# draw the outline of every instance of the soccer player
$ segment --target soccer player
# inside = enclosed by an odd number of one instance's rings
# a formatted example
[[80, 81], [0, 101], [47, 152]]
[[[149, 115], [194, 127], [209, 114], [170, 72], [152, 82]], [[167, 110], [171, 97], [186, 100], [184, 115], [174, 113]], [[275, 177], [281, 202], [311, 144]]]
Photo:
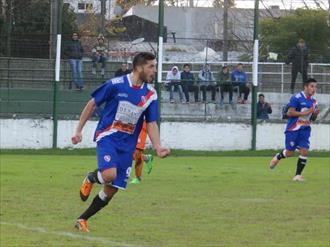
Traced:
[[303, 84], [304, 90], [292, 96], [288, 105], [288, 109], [287, 113], [288, 119], [287, 125], [285, 133], [285, 148], [279, 153], [274, 156], [270, 163], [270, 168], [273, 169], [276, 167], [281, 159], [293, 156], [296, 149], [299, 149], [300, 153], [299, 160], [298, 158], [296, 173], [292, 181], [296, 181], [300, 182], [304, 180], [301, 174], [307, 162], [308, 151], [310, 144], [309, 140], [311, 132], [311, 126], [310, 128], [311, 121], [315, 120], [320, 111], [320, 110], [317, 106], [317, 102], [313, 95], [315, 94], [317, 87], [317, 80], [310, 78]]
[[131, 170], [132, 160], [137, 141], [144, 119], [147, 121], [147, 131], [153, 146], [158, 156], [162, 158], [170, 154], [170, 150], [161, 146], [157, 121], [158, 117], [158, 104], [156, 91], [148, 83], [152, 82], [154, 78], [156, 70], [156, 60], [153, 54], [145, 52], [141, 52], [136, 55], [133, 60], [133, 73], [107, 81], [98, 88], [91, 94], [92, 98], [89, 100], [81, 114], [79, 122], [72, 140], [73, 145], [82, 141], [82, 131], [85, 124], [92, 115], [96, 107], [104, 105], [95, 133], [94, 138], [97, 144], [96, 150], [98, 167], [97, 170], [88, 173], [84, 180], [80, 189], [80, 197], [82, 201], [87, 201], [94, 183], [102, 184], [103, 188], [95, 197], [87, 210], [80, 215], [77, 220], [75, 226], [80, 231], [88, 232], [87, 220], [108, 204], [119, 189], [125, 190]]
[[146, 154], [145, 156], [144, 152], [145, 144], [147, 136], [147, 125], [145, 121], [144, 120], [143, 125], [141, 131], [139, 135], [137, 143], [135, 152], [134, 153], [133, 158], [135, 162], [135, 177], [131, 182], [131, 184], [139, 184], [141, 181], [142, 171], [144, 163], [145, 162], [147, 169], [147, 173], [150, 174], [152, 169], [152, 165], [153, 157], [151, 154]]

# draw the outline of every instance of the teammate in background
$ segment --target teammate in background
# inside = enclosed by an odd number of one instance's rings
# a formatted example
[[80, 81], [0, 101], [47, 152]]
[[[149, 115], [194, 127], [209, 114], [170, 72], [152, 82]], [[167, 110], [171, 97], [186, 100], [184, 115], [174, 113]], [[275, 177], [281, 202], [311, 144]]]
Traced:
[[141, 181], [141, 179], [143, 167], [144, 161], [147, 169], [147, 173], [150, 174], [152, 169], [152, 166], [153, 156], [149, 154], [146, 155], [144, 154], [145, 144], [147, 136], [147, 125], [145, 121], [144, 120], [143, 125], [141, 131], [139, 135], [138, 140], [134, 154], [133, 158], [135, 162], [135, 177], [131, 182], [131, 184], [139, 184]]
[[91, 204], [84, 213], [79, 216], [76, 222], [75, 227], [81, 231], [88, 232], [87, 220], [108, 204], [119, 189], [125, 190], [131, 170], [132, 161], [137, 141], [144, 119], [147, 121], [147, 132], [158, 156], [163, 158], [170, 154], [170, 150], [161, 146], [158, 126], [156, 121], [159, 117], [157, 95], [153, 87], [148, 84], [153, 81], [156, 70], [156, 60], [153, 54], [145, 52], [141, 52], [136, 55], [133, 60], [133, 71], [131, 74], [109, 80], [104, 83], [91, 94], [92, 98], [88, 102], [81, 114], [79, 122], [72, 140], [73, 145], [82, 141], [82, 130], [87, 121], [92, 115], [96, 108], [104, 104], [100, 119], [96, 129], [94, 139], [97, 144], [96, 150], [98, 165], [98, 169], [87, 174], [80, 189], [80, 197], [83, 201], [87, 201], [94, 183], [102, 184], [103, 188], [94, 198]]
[[307, 162], [308, 150], [309, 150], [310, 142], [309, 140], [311, 132], [311, 126], [310, 128], [311, 121], [315, 121], [317, 116], [320, 111], [317, 106], [317, 102], [313, 96], [315, 94], [317, 87], [317, 80], [310, 78], [304, 84], [304, 90], [292, 96], [288, 105], [288, 109], [287, 113], [288, 119], [287, 125], [285, 133], [285, 148], [279, 153], [274, 156], [270, 163], [270, 168], [273, 169], [276, 167], [281, 159], [293, 156], [296, 149], [299, 149], [300, 153], [299, 160], [298, 158], [296, 173], [292, 181], [304, 181], [304, 180], [301, 174]]

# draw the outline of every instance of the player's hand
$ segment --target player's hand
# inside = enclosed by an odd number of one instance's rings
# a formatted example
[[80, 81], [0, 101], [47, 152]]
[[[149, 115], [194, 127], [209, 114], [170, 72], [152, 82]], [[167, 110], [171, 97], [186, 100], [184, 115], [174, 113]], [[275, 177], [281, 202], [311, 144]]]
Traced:
[[71, 138], [72, 144], [76, 145], [77, 144], [82, 141], [82, 133], [80, 132], [76, 132], [74, 136]]
[[302, 112], [303, 117], [304, 116], [307, 116], [313, 113], [315, 109], [316, 108], [312, 107], [310, 108], [306, 111]]
[[161, 158], [164, 158], [170, 154], [170, 149], [162, 147], [157, 147], [156, 150], [157, 156]]
[[313, 113], [313, 114], [318, 115], [320, 113], [320, 109], [318, 107]]

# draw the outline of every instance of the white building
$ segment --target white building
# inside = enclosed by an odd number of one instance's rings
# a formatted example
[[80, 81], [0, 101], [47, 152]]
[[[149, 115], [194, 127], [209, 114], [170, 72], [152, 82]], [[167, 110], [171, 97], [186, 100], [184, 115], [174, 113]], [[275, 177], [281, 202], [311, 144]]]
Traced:
[[[97, 14], [101, 14], [101, 0], [65, 0], [62, 2], [69, 4], [74, 11], [75, 13], [84, 14], [93, 13]], [[105, 0], [106, 10], [105, 19], [109, 20], [115, 16], [116, 2], [115, 0]]]

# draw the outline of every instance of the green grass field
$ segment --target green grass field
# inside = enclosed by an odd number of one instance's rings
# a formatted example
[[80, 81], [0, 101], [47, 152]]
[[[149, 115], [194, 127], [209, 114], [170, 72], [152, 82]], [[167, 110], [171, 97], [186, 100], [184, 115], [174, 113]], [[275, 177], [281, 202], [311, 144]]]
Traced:
[[27, 155], [1, 154], [1, 247], [14, 246], [123, 246], [133, 247], [137, 246], [164, 247], [216, 246], [251, 247], [289, 246], [324, 247], [329, 246], [330, 218], [330, 158], [310, 158], [304, 173], [306, 181], [302, 184], [290, 181], [295, 170], [296, 158], [285, 159], [275, 171], [269, 171], [268, 166], [270, 157], [203, 157], [199, 156], [171, 157], [162, 160], [155, 158], [153, 174], [144, 176], [143, 184], [137, 185], [129, 185], [127, 191], [118, 193], [116, 197], [109, 205], [89, 221], [90, 233], [79, 233], [73, 227], [75, 219], [89, 204], [94, 195], [100, 190], [99, 186], [94, 187], [93, 194], [87, 202], [81, 202], [78, 195], [79, 187], [86, 172], [95, 168], [95, 156], [43, 155], [31, 154]]

